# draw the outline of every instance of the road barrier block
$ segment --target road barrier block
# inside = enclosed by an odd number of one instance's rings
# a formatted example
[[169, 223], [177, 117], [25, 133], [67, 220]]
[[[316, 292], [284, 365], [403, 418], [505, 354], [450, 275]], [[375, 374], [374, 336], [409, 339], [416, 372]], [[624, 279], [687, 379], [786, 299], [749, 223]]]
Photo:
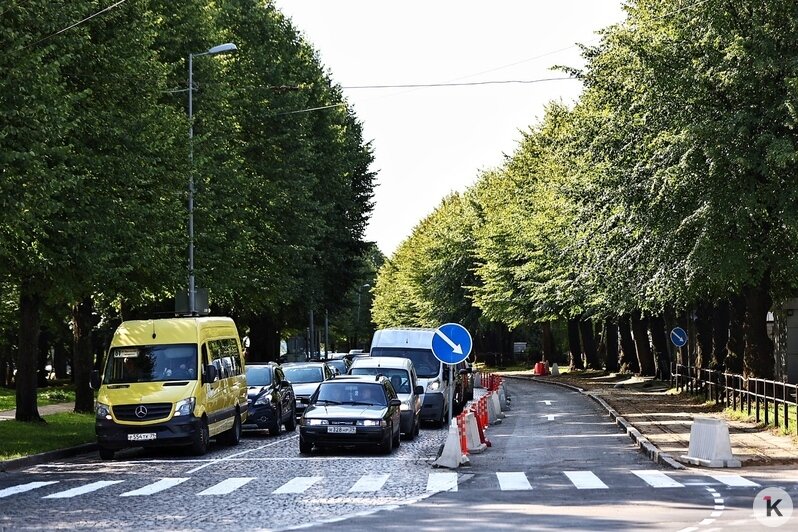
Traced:
[[477, 454], [483, 452], [487, 447], [487, 445], [481, 441], [478, 425], [475, 415], [470, 411], [465, 413], [464, 417], [465, 421], [466, 445], [468, 453], [472, 453]]
[[724, 420], [705, 417], [695, 417], [691, 429], [688, 454], [680, 457], [683, 461], [696, 465], [714, 468], [727, 467], [741, 467], [741, 462], [733, 457], [731, 449], [730, 438], [727, 424]]
[[468, 465], [470, 462], [468, 458], [461, 450], [461, 443], [457, 423], [450, 423], [448, 434], [440, 454], [433, 463], [433, 467], [442, 467], [454, 469], [462, 465]]

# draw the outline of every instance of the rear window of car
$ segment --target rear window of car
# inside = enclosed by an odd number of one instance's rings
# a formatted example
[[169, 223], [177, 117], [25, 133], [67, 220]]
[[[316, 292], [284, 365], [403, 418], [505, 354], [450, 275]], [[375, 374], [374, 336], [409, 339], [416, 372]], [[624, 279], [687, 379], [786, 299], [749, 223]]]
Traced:
[[271, 368], [267, 367], [249, 366], [246, 369], [247, 386], [269, 386], [272, 381], [272, 373]]
[[343, 404], [387, 406], [387, 397], [384, 389], [382, 385], [378, 383], [370, 383], [336, 382], [333, 380], [321, 384], [318, 389], [314, 400], [316, 404], [322, 403]]
[[373, 347], [370, 354], [374, 357], [397, 357], [410, 359], [412, 361], [418, 376], [422, 378], [431, 378], [435, 377], [439, 374], [441, 363], [435, 356], [430, 349], [413, 349], [403, 348]]
[[320, 367], [284, 367], [283, 370], [288, 381], [298, 384], [307, 383], [320, 382], [324, 380], [324, 374], [322, 368]]
[[407, 371], [402, 369], [380, 368], [355, 367], [350, 370], [350, 374], [355, 375], [383, 375], [389, 379], [396, 393], [411, 393], [410, 377]]

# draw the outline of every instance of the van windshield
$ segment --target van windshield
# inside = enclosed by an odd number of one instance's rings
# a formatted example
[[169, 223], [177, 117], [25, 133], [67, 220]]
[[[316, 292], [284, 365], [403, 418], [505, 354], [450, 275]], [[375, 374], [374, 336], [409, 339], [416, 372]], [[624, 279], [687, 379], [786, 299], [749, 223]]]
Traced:
[[193, 380], [197, 378], [197, 346], [193, 344], [175, 344], [173, 345], [139, 346], [118, 347], [111, 349], [106, 365], [103, 380], [104, 384], [113, 384], [143, 382], [152, 382], [182, 380]]
[[417, 376], [423, 378], [431, 378], [435, 377], [439, 374], [441, 363], [434, 355], [431, 349], [416, 349], [404, 348], [382, 347], [372, 347], [371, 352], [371, 357], [397, 357], [410, 359], [415, 367]]

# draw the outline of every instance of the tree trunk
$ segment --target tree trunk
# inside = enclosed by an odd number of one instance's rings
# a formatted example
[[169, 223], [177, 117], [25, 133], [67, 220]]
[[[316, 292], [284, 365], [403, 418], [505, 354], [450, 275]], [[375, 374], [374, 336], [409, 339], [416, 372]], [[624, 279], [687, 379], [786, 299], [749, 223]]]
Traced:
[[621, 361], [621, 369], [625, 369], [633, 373], [639, 373], [640, 369], [635, 343], [631, 332], [629, 315], [624, 315], [619, 318], [618, 327], [622, 352]]
[[691, 355], [690, 346], [694, 343], [694, 339], [691, 333], [691, 326], [690, 328], [691, 321], [688, 312], [681, 312], [676, 318], [676, 325], [682, 328], [688, 334], [687, 342], [681, 348], [677, 348], [677, 362], [682, 365], [686, 366], [689, 365], [693, 366]]
[[550, 361], [554, 359], [554, 348], [553, 335], [551, 329], [551, 323], [547, 321], [540, 324], [541, 330], [542, 357], [543, 361]]
[[708, 368], [712, 357], [712, 343], [713, 339], [712, 328], [712, 305], [705, 301], [701, 301], [696, 308], [695, 331], [696, 329], [696, 345], [695, 366], [698, 368]]
[[712, 351], [712, 358], [709, 365], [710, 369], [722, 371], [725, 371], [725, 361], [727, 349], [727, 344], [729, 340], [729, 305], [727, 300], [721, 300], [715, 304], [712, 314], [712, 326], [713, 330], [712, 335], [713, 342]]
[[16, 381], [16, 412], [15, 419], [22, 422], [43, 421], [38, 412], [37, 399], [37, 377], [38, 339], [40, 332], [40, 320], [41, 298], [31, 280], [24, 280], [20, 287], [20, 329]]
[[745, 287], [743, 290], [746, 306], [744, 329], [745, 336], [744, 369], [743, 376], [770, 380], [774, 379], [775, 367], [774, 348], [773, 343], [767, 335], [767, 314], [772, 304], [772, 299], [769, 293], [767, 283], [763, 279], [757, 287]]
[[75, 412], [92, 412], [94, 408], [94, 396], [89, 384], [91, 372], [94, 368], [94, 356], [92, 346], [92, 330], [95, 324], [93, 313], [93, 302], [91, 297], [87, 297], [72, 306], [73, 352], [73, 370], [75, 386]]
[[651, 335], [651, 340], [654, 350], [654, 357], [656, 365], [656, 375], [658, 379], [665, 381], [670, 380], [670, 359], [668, 347], [668, 340], [665, 329], [665, 321], [663, 315], [656, 315], [651, 318], [649, 322], [649, 328]]
[[580, 334], [582, 349], [586, 363], [587, 369], [601, 369], [596, 348], [592, 321], [589, 319], [581, 319], [579, 323]]
[[656, 368], [650, 345], [647, 328], [647, 319], [643, 317], [639, 311], [632, 313], [632, 331], [636, 348], [641, 376], [655, 376], [656, 372]]
[[729, 337], [726, 346], [725, 369], [728, 373], [742, 374], [743, 370], [743, 363], [745, 348], [745, 338], [744, 327], [746, 307], [745, 298], [738, 294], [729, 297]]
[[584, 365], [581, 352], [579, 326], [579, 318], [570, 318], [567, 323], [568, 331], [568, 340], [570, 356], [570, 367], [579, 370], [584, 369]]
[[618, 327], [612, 320], [607, 319], [605, 323], [604, 336], [604, 341], [606, 356], [606, 369], [608, 372], [615, 373], [619, 371], [618, 329]]

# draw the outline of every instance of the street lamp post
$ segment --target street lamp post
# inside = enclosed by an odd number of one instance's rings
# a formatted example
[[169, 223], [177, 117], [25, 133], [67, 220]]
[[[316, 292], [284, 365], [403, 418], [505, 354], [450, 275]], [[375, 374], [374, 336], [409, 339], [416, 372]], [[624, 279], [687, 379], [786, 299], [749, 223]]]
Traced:
[[188, 310], [191, 315], [196, 315], [194, 259], [194, 226], [193, 222], [194, 200], [193, 153], [193, 59], [200, 56], [221, 54], [236, 51], [237, 47], [232, 43], [225, 43], [211, 48], [205, 52], [195, 53], [190, 53], [188, 57], [188, 108], [189, 130], [189, 162], [190, 160], [188, 195], [188, 233], [189, 239], [188, 262]]
[[358, 301], [356, 318], [354, 340], [354, 348], [357, 349], [358, 347], [358, 339], [360, 320], [361, 296], [363, 288], [370, 288], [370, 284], [363, 284], [358, 290]]

